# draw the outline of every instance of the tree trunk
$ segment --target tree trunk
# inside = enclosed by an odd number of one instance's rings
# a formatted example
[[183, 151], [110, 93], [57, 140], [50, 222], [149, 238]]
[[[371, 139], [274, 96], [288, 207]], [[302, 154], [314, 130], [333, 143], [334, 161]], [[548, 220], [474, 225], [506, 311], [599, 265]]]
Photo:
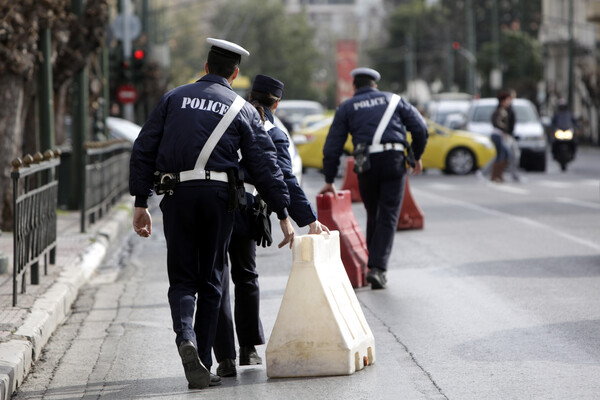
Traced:
[[25, 99], [25, 81], [23, 77], [8, 72], [5, 74], [0, 74], [0, 102], [3, 106], [0, 110], [0, 216], [0, 229], [10, 231], [13, 229], [13, 218], [14, 214], [13, 205], [13, 184], [10, 174], [12, 170], [11, 161], [17, 157], [22, 156], [18, 153], [21, 143], [21, 133], [23, 129], [23, 125], [22, 116], [24, 115]]

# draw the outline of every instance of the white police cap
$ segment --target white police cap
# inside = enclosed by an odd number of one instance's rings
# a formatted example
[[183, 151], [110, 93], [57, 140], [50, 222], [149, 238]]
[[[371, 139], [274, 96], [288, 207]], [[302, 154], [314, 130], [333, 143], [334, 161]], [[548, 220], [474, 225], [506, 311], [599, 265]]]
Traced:
[[374, 69], [361, 67], [362, 68], [357, 68], [352, 70], [350, 74], [353, 78], [358, 75], [365, 75], [370, 77], [377, 82], [381, 79], [381, 76], [379, 72], [375, 70]]
[[225, 50], [239, 55], [249, 56], [250, 53], [242, 47], [232, 42], [220, 39], [211, 38], [207, 38], [207, 42], [213, 46], [219, 49]]

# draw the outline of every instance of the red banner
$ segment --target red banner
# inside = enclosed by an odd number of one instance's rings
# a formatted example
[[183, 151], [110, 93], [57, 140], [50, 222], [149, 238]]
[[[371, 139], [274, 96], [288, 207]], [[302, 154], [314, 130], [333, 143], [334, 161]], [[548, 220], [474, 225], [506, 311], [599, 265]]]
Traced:
[[338, 105], [347, 99], [353, 96], [354, 92], [353, 85], [353, 79], [350, 75], [350, 72], [357, 67], [357, 45], [355, 40], [338, 40], [336, 46], [336, 58], [337, 80], [337, 103]]

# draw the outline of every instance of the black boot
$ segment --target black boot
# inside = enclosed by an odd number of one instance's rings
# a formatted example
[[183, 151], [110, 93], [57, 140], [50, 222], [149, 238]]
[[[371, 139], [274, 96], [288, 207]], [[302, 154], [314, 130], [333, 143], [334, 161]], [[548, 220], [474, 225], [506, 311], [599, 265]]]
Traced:
[[252, 345], [250, 346], [240, 346], [239, 353], [239, 366], [252, 365], [262, 365], [262, 359], [258, 354], [254, 346]]
[[221, 377], [232, 377], [237, 375], [235, 360], [233, 359], [225, 359], [220, 362], [216, 372]]
[[376, 267], [372, 267], [366, 277], [367, 282], [371, 284], [371, 288], [375, 290], [376, 289], [385, 289], [387, 284], [386, 271]]

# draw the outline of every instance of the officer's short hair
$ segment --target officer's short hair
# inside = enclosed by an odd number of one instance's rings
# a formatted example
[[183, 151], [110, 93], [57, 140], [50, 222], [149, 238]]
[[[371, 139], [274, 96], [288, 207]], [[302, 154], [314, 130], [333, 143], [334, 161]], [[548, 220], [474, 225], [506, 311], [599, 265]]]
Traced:
[[363, 87], [368, 86], [370, 87], [375, 86], [375, 81], [372, 76], [364, 75], [356, 75], [353, 81], [354, 85], [357, 89]]
[[226, 53], [221, 51], [215, 51], [215, 49], [211, 49], [208, 54], [207, 62], [208, 66], [208, 69], [211, 74], [215, 74], [221, 76], [225, 78], [229, 78], [235, 71], [239, 67], [241, 59], [241, 56], [231, 52]]

